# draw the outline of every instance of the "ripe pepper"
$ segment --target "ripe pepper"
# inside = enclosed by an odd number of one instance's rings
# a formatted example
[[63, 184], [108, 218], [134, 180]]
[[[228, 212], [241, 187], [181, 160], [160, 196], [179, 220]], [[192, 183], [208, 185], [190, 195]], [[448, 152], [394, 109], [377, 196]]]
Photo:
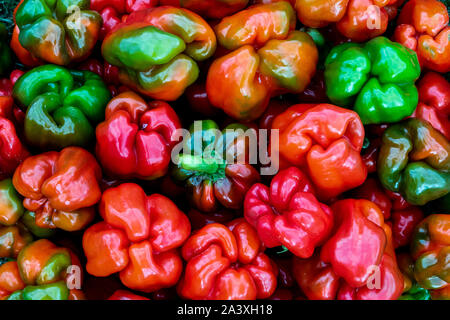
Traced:
[[450, 285], [450, 274], [449, 269], [450, 267], [448, 262], [450, 258], [450, 215], [446, 214], [432, 214], [424, 219], [418, 226], [415, 231], [411, 245], [411, 253], [412, 257], [415, 261], [414, 268], [414, 275], [415, 279], [420, 286], [430, 291], [433, 298], [443, 298], [446, 294], [448, 300], [450, 297], [448, 288]]
[[313, 107], [301, 104], [292, 106], [273, 120], [272, 129], [279, 129], [279, 141], [271, 142], [275, 148], [279, 148], [280, 167], [293, 166], [304, 167], [312, 181], [320, 199], [334, 197], [345, 191], [361, 185], [367, 177], [367, 171], [360, 155], [364, 139], [364, 128], [357, 113], [329, 104], [321, 104]]
[[354, 110], [359, 114], [364, 124], [397, 122], [412, 114], [418, 104], [418, 91], [414, 84], [420, 74], [420, 67], [415, 53], [409, 49], [384, 37], [377, 37], [364, 44], [346, 43], [334, 47], [329, 54], [325, 62], [325, 80], [329, 99], [334, 103], [341, 106], [354, 106]]
[[436, 130], [427, 122], [417, 119], [409, 119], [389, 127], [384, 133], [382, 145], [380, 149], [377, 165], [378, 176], [384, 187], [389, 190], [400, 193], [410, 203], [414, 205], [423, 205], [430, 201], [443, 197], [450, 192], [450, 144], [442, 134]]
[[404, 287], [403, 294], [399, 298], [399, 300], [430, 300], [431, 298], [430, 292], [426, 289], [422, 288], [414, 279], [414, 261], [409, 253], [403, 252], [396, 255], [397, 256], [398, 265], [403, 275], [404, 281]]
[[68, 231], [75, 231], [85, 228], [92, 220], [95, 214], [94, 205], [100, 200], [101, 192], [99, 184], [102, 176], [101, 170], [94, 157], [84, 149], [77, 147], [68, 147], [59, 152], [49, 152], [29, 157], [16, 169], [13, 178], [14, 187], [25, 198], [23, 202], [24, 207], [35, 214], [35, 222], [37, 226], [44, 228], [58, 228]]
[[155, 179], [164, 175], [167, 171], [171, 158], [171, 150], [178, 141], [175, 134], [177, 130], [181, 128], [180, 120], [175, 112], [167, 103], [160, 101], [153, 101], [148, 104], [134, 92], [126, 92], [117, 96], [108, 103], [105, 113], [105, 121], [99, 124], [96, 129], [97, 145], [96, 149], [98, 158], [104, 169], [112, 175], [126, 178], [135, 177], [143, 179]]
[[125, 183], [109, 189], [103, 193], [100, 205], [100, 213], [104, 221], [95, 224], [87, 229], [83, 236], [83, 247], [87, 260], [86, 268], [87, 272], [97, 277], [104, 277], [119, 272], [122, 283], [129, 288], [146, 292], [150, 292], [176, 285], [182, 271], [182, 260], [177, 250], [189, 236], [191, 229], [189, 220], [183, 212], [169, 199], [159, 194], [146, 195], [144, 191], [139, 185], [131, 183]]
[[103, 40], [106, 35], [120, 23], [126, 20], [127, 16], [134, 11], [143, 10], [154, 7], [158, 4], [158, 0], [90, 0], [90, 9], [97, 11], [101, 15], [103, 22], [100, 32], [99, 39]]
[[244, 205], [244, 216], [251, 225], [256, 228], [259, 237], [265, 246], [269, 248], [283, 245], [296, 256], [303, 258], [308, 258], [312, 256], [314, 249], [322, 244], [330, 234], [333, 224], [333, 215], [329, 207], [321, 203], [316, 199], [312, 185], [307, 177], [297, 167], [291, 167], [279, 172], [271, 181], [270, 188], [260, 183], [254, 184], [246, 194]]
[[412, 0], [407, 2], [400, 13], [394, 35], [394, 40], [415, 51], [419, 57], [419, 61], [423, 67], [442, 73], [450, 72], [450, 35], [449, 16], [446, 5], [440, 1], [436, 0]]
[[17, 223], [24, 213], [24, 209], [22, 204], [22, 200], [13, 185], [12, 180], [10, 178], [0, 181], [0, 225], [11, 226]]
[[2, 261], [10, 260], [4, 258], [16, 258], [20, 252], [25, 246], [33, 241], [33, 237], [29, 231], [22, 224], [18, 223], [17, 225], [9, 226], [0, 226], [0, 266]]
[[0, 299], [15, 300], [73, 300], [82, 296], [82, 294], [79, 289], [70, 289], [72, 282], [77, 280], [72, 280], [69, 267], [77, 267], [80, 271], [79, 276], [82, 276], [81, 271], [81, 266], [77, 257], [69, 250], [65, 248], [58, 247], [46, 239], [42, 239], [29, 244], [21, 250], [16, 260], [9, 261], [0, 265]]
[[185, 299], [200, 300], [250, 300], [267, 298], [274, 293], [277, 283], [277, 268], [273, 261], [263, 253], [263, 247], [258, 237], [256, 230], [242, 218], [231, 221], [228, 226], [216, 223], [207, 225], [193, 234], [186, 242], [182, 249], [182, 255], [187, 263], [184, 274], [179, 283], [177, 289], [180, 296]]
[[249, 0], [160, 0], [160, 5], [170, 5], [185, 8], [195, 12], [201, 16], [212, 19], [220, 19], [224, 17], [235, 13], [245, 8], [249, 2]]
[[99, 76], [91, 72], [70, 70], [54, 65], [45, 65], [33, 69], [19, 78], [14, 86], [13, 95], [17, 103], [27, 110], [24, 125], [25, 137], [30, 144], [41, 148], [62, 148], [73, 145], [82, 146], [89, 146], [94, 138], [94, 126], [104, 119], [104, 109], [110, 98], [110, 92]]
[[199, 72], [197, 61], [202, 61], [212, 56], [216, 47], [216, 38], [213, 30], [199, 15], [185, 9], [166, 6], [132, 12], [124, 23], [117, 25], [105, 38], [102, 44], [102, 55], [109, 63], [119, 67], [119, 79], [125, 85], [155, 99], [172, 101], [178, 99], [183, 93], [185, 89], [197, 79]]
[[262, 114], [267, 106], [271, 97], [283, 93], [300, 93], [306, 88], [315, 73], [318, 59], [318, 50], [311, 36], [304, 32], [295, 31], [296, 20], [294, 11], [289, 3], [284, 1], [271, 4], [255, 5], [223, 19], [215, 28], [220, 45], [233, 51], [215, 60], [210, 67], [207, 77], [206, 85], [209, 101], [216, 107], [221, 109], [230, 116], [237, 120], [246, 121], [254, 120]]
[[0, 76], [7, 74], [8, 72], [11, 68], [13, 63], [11, 50], [8, 45], [7, 38], [7, 33], [6, 26], [2, 23], [0, 23]]
[[[376, 300], [397, 299], [402, 292], [404, 283], [402, 275], [398, 268], [393, 247], [390, 227], [384, 223], [381, 211], [374, 203], [364, 200], [347, 199], [338, 201], [332, 205], [335, 221], [334, 234], [324, 245], [320, 254], [318, 252], [309, 259], [294, 258], [293, 265], [293, 272], [295, 278], [305, 294], [309, 299], [328, 300], [336, 298], [340, 300]], [[373, 284], [371, 277], [375, 279]]]
[[98, 13], [89, 9], [89, 0], [57, 0], [53, 1], [39, 0], [22, 0], [14, 11], [15, 22], [18, 28], [18, 39], [21, 45], [34, 57], [52, 63], [60, 65], [66, 65], [74, 61], [82, 60], [89, 56], [97, 41], [102, 23], [102, 18]]
[[218, 209], [220, 205], [230, 209], [240, 209], [243, 204], [245, 194], [253, 184], [261, 179], [258, 171], [249, 163], [248, 159], [242, 159], [242, 156], [248, 157], [248, 146], [244, 130], [248, 129], [245, 125], [233, 124], [226, 127], [222, 132], [218, 131], [218, 126], [213, 120], [202, 120], [194, 122], [189, 131], [190, 135], [184, 142], [184, 150], [179, 156], [177, 165], [173, 168], [172, 173], [174, 180], [181, 182], [187, 187], [190, 199], [194, 207], [204, 212], [211, 212]]
[[3, 179], [12, 175], [17, 166], [30, 154], [22, 143], [18, 136], [15, 126], [17, 115], [14, 105], [14, 101], [10, 94], [8, 86], [12, 83], [9, 80], [4, 82], [6, 83], [4, 96], [0, 96], [0, 179]]
[[420, 81], [418, 85], [419, 95], [419, 103], [412, 117], [415, 117], [429, 122], [435, 129], [439, 131], [450, 141], [450, 83], [443, 77], [437, 73], [433, 72], [428, 72]]

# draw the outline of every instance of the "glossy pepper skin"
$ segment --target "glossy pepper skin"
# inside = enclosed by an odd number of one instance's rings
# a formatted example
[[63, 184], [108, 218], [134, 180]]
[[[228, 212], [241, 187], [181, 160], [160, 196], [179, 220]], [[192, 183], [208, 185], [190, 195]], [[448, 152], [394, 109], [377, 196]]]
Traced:
[[445, 137], [428, 123], [418, 119], [409, 119], [389, 127], [384, 133], [377, 163], [378, 177], [385, 188], [392, 191], [401, 193], [408, 202], [414, 205], [423, 205], [430, 201], [443, 197], [450, 192], [450, 143]]
[[303, 258], [308, 258], [312, 256], [314, 249], [322, 244], [330, 234], [333, 224], [333, 215], [330, 208], [316, 199], [312, 185], [307, 177], [296, 166], [281, 171], [273, 178], [269, 187], [259, 183], [252, 186], [246, 195], [244, 205], [244, 215], [246, 219], [257, 231], [259, 237], [265, 246], [269, 248], [283, 245], [296, 256]]
[[119, 67], [119, 80], [125, 85], [154, 99], [171, 101], [179, 98], [187, 87], [197, 80], [199, 72], [197, 62], [205, 60], [214, 54], [216, 46], [216, 37], [213, 30], [200, 16], [186, 9], [166, 6], [137, 11], [130, 14], [125, 22], [118, 25], [106, 36], [102, 44], [102, 56], [111, 64]]
[[35, 222], [37, 226], [44, 228], [58, 228], [68, 231], [75, 231], [85, 228], [92, 220], [95, 214], [94, 205], [100, 200], [101, 192], [99, 184], [102, 176], [101, 170], [94, 157], [84, 149], [77, 147], [68, 147], [59, 152], [48, 152], [29, 157], [16, 169], [13, 178], [14, 187], [24, 197], [23, 204], [26, 209], [35, 213]]
[[65, 248], [58, 247], [51, 242], [45, 239], [41, 239], [29, 244], [22, 249], [17, 257], [17, 261], [13, 260], [0, 265], [0, 298], [10, 300], [73, 300], [77, 297], [82, 297], [82, 292], [78, 289], [68, 289], [72, 282], [70, 276], [70, 266], [77, 267], [81, 270], [81, 266], [77, 257], [69, 250]]
[[431, 291], [448, 291], [450, 284], [450, 279], [449, 266], [448, 262], [450, 257], [450, 215], [446, 214], [432, 214], [424, 219], [418, 226], [415, 231], [411, 245], [411, 253], [412, 257], [415, 261], [414, 268], [414, 275], [415, 279], [420, 286]]
[[197, 13], [198, 14], [203, 17], [213, 19], [220, 19], [224, 17], [235, 13], [245, 8], [249, 2], [249, 0], [160, 0], [160, 5], [170, 5], [185, 8]]
[[180, 121], [175, 111], [166, 103], [162, 101], [153, 101], [147, 104], [140, 96], [132, 92], [124, 92], [113, 99], [108, 103], [105, 113], [105, 121], [99, 124], [96, 129], [97, 144], [96, 149], [97, 156], [104, 169], [112, 175], [124, 178], [136, 177], [143, 179], [155, 179], [164, 175], [167, 171], [171, 158], [171, 150], [178, 141], [175, 134], [181, 127]]
[[0, 226], [0, 266], [1, 264], [1, 260], [5, 261], [17, 257], [20, 252], [25, 246], [33, 241], [33, 237], [24, 225], [20, 223], [15, 224], [17, 225], [9, 226]]
[[98, 12], [101, 16], [103, 21], [100, 32], [99, 38], [103, 40], [106, 35], [119, 24], [124, 21], [125, 21], [129, 14], [135, 11], [148, 9], [154, 7], [158, 4], [158, 0], [90, 0], [90, 9]]
[[99, 76], [91, 72], [70, 70], [54, 65], [45, 65], [33, 69], [21, 76], [14, 85], [13, 95], [17, 103], [26, 110], [24, 129], [26, 139], [32, 145], [44, 149], [55, 149], [73, 145], [80, 146], [89, 146], [95, 138], [94, 129], [95, 125], [104, 119], [104, 109], [111, 96], [108, 89]]
[[209, 224], [191, 235], [182, 248], [182, 256], [187, 263], [183, 276], [178, 284], [177, 291], [182, 298], [196, 300], [250, 300], [267, 298], [274, 293], [277, 283], [277, 268], [273, 261], [263, 253], [263, 248], [256, 231], [248, 222], [241, 218], [232, 221], [227, 226], [217, 223]]
[[208, 72], [206, 85], [209, 101], [216, 107], [221, 109], [233, 118], [242, 121], [250, 121], [260, 117], [268, 105], [270, 97], [284, 93], [300, 93], [306, 88], [315, 72], [318, 59], [318, 50], [311, 36], [304, 32], [295, 31], [296, 19], [294, 10], [289, 3], [284, 1], [270, 4], [255, 5], [223, 19], [215, 28], [219, 44], [232, 52], [214, 60]]
[[419, 96], [419, 103], [412, 117], [415, 117], [429, 122], [435, 129], [439, 131], [450, 141], [450, 83], [443, 77], [437, 73], [428, 71], [418, 84]]
[[119, 272], [122, 283], [130, 289], [149, 292], [173, 286], [177, 283], [182, 271], [182, 260], [177, 250], [189, 236], [191, 229], [189, 220], [183, 212], [169, 199], [159, 194], [154, 194], [147, 196], [142, 188], [136, 184], [130, 183], [125, 183], [109, 189], [103, 193], [100, 205], [100, 213], [104, 221], [95, 224], [87, 229], [83, 236], [83, 247], [87, 260], [86, 268], [87, 272], [97, 277], [104, 277]]
[[245, 194], [253, 184], [259, 181], [260, 176], [257, 170], [248, 162], [249, 151], [246, 137], [244, 133], [248, 128], [239, 124], [231, 124], [220, 132], [217, 124], [211, 120], [201, 120], [193, 123], [189, 131], [190, 135], [184, 141], [183, 151], [179, 156], [178, 164], [172, 169], [172, 175], [175, 180], [184, 184], [188, 189], [189, 196], [194, 207], [204, 212], [212, 212], [222, 206], [229, 209], [240, 209], [243, 204]]
[[11, 50], [8, 45], [7, 40], [7, 33], [6, 26], [2, 23], [0, 23], [0, 76], [5, 75], [6, 75], [11, 68], [13, 63]]
[[397, 122], [412, 114], [418, 104], [418, 91], [414, 84], [420, 74], [420, 68], [416, 54], [411, 50], [384, 37], [377, 37], [363, 44], [347, 43], [334, 47], [329, 54], [325, 62], [325, 79], [328, 98], [334, 103], [340, 106], [354, 106], [354, 110], [359, 114], [364, 124]]
[[14, 187], [11, 179], [7, 177], [7, 179], [0, 181], [0, 224], [6, 226], [11, 226], [17, 223], [24, 213], [24, 208], [22, 204], [22, 200], [20, 196]]
[[14, 113], [13, 109], [14, 101], [12, 97], [8, 96], [0, 96], [0, 180], [11, 176], [18, 165], [30, 154], [19, 138], [14, 123]]
[[409, 253], [405, 252], [400, 252], [397, 256], [398, 265], [403, 275], [404, 281], [404, 289], [402, 294], [399, 298], [399, 300], [430, 300], [431, 298], [430, 292], [426, 289], [422, 288], [415, 280], [414, 275], [414, 261]]
[[57, 0], [53, 1], [41, 0], [22, 0], [14, 12], [15, 22], [18, 28], [18, 39], [20, 43], [32, 56], [50, 63], [61, 65], [66, 65], [71, 62], [85, 59], [91, 53], [98, 38], [102, 22], [101, 16], [96, 12], [89, 9], [89, 0]]
[[[330, 300], [334, 299], [345, 300], [388, 300], [397, 299], [403, 291], [404, 284], [402, 274], [398, 268], [392, 243], [390, 228], [383, 221], [383, 217], [379, 208], [370, 201], [364, 200], [347, 199], [336, 202], [332, 207], [335, 217], [334, 235], [323, 245], [321, 253], [317, 252], [309, 259], [300, 259], [295, 257], [293, 263], [293, 275], [302, 290], [309, 299], [316, 300]], [[378, 285], [377, 280], [373, 281], [374, 272], [378, 272]]]
[[364, 128], [358, 114], [350, 110], [327, 104], [322, 104], [314, 106], [300, 104], [292, 106], [275, 118], [272, 124], [272, 129], [279, 129], [279, 143], [275, 142], [275, 147], [279, 147], [280, 167], [291, 166], [304, 167], [312, 181], [320, 199], [334, 197], [345, 191], [361, 185], [367, 177], [367, 171], [360, 154], [364, 139]]
[[443, 73], [450, 72], [450, 35], [449, 16], [446, 6], [443, 2], [436, 0], [411, 0], [406, 3], [399, 16], [397, 23], [398, 25], [394, 34], [394, 40], [402, 44], [412, 50], [416, 51], [420, 62], [423, 67], [432, 70]]

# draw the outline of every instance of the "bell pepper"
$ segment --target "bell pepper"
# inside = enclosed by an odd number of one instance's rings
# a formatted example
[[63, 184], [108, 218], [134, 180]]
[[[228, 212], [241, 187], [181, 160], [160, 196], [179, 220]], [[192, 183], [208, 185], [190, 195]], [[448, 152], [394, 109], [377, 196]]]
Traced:
[[10, 43], [10, 46], [16, 56], [20, 62], [24, 65], [28, 67], [33, 67], [38, 66], [44, 64], [44, 61], [34, 56], [26, 49], [20, 44], [19, 40], [19, 36], [20, 32], [18, 27], [19, 26], [15, 25]]
[[16, 190], [24, 197], [23, 204], [26, 209], [35, 213], [35, 222], [38, 227], [45, 228], [58, 228], [68, 231], [75, 231], [85, 228], [92, 220], [95, 214], [94, 205], [100, 200], [101, 192], [99, 184], [102, 176], [101, 170], [94, 157], [84, 149], [77, 147], [68, 147], [59, 152], [52, 151], [29, 157], [16, 169], [13, 178], [13, 184]]
[[190, 234], [190, 222], [184, 213], [169, 199], [159, 194], [146, 195], [144, 191], [139, 185], [131, 183], [125, 183], [109, 189], [103, 193], [100, 204], [100, 213], [104, 221], [95, 224], [87, 229], [83, 235], [83, 247], [87, 260], [86, 269], [88, 273], [97, 277], [104, 277], [119, 272], [121, 281], [127, 288], [146, 292], [150, 292], [173, 286], [177, 283], [182, 271], [182, 261], [177, 249], [183, 244]]
[[33, 241], [33, 237], [30, 233], [22, 224], [18, 223], [17, 225], [9, 226], [0, 226], [0, 259], [9, 258], [16, 258], [20, 252], [25, 246]]
[[70, 70], [54, 65], [45, 65], [33, 69], [19, 78], [14, 86], [13, 95], [19, 105], [27, 110], [25, 118], [24, 129], [25, 137], [31, 145], [45, 149], [52, 148], [62, 148], [73, 145], [80, 146], [89, 146], [94, 138], [94, 128], [96, 124], [104, 119], [104, 109], [110, 98], [110, 92], [99, 76], [91, 72]]
[[42, 239], [29, 244], [21, 250], [17, 258], [17, 261], [13, 260], [0, 265], [0, 298], [10, 300], [71, 300], [75, 297], [80, 297], [79, 289], [69, 289], [70, 280], [68, 270], [69, 266], [77, 266], [81, 271], [81, 266], [76, 256], [69, 249], [58, 247], [46, 239]]
[[24, 213], [24, 208], [22, 204], [22, 200], [20, 196], [13, 186], [12, 180], [10, 178], [0, 181], [0, 225], [11, 226], [17, 223]]
[[185, 89], [197, 79], [199, 72], [197, 61], [202, 61], [212, 56], [216, 47], [216, 38], [213, 30], [199, 15], [185, 9], [166, 6], [132, 12], [128, 17], [125, 22], [118, 25], [106, 36], [102, 44], [102, 54], [106, 61], [113, 65], [119, 67], [119, 80], [125, 85], [155, 99], [172, 101], [178, 99], [183, 93]]
[[185, 8], [197, 13], [198, 14], [203, 17], [213, 19], [220, 19], [224, 17], [235, 13], [245, 8], [249, 2], [249, 0], [160, 0], [160, 5], [170, 5]]
[[366, 179], [367, 171], [360, 155], [364, 140], [364, 128], [357, 113], [350, 110], [327, 104], [322, 104], [314, 106], [300, 104], [292, 106], [275, 118], [272, 124], [272, 129], [279, 129], [279, 141], [271, 142], [275, 148], [279, 148], [280, 167], [292, 166], [303, 167], [311, 179], [318, 194], [318, 199], [328, 199], [338, 195], [343, 192], [361, 185]]
[[98, 158], [104, 169], [113, 176], [126, 177], [135, 177], [143, 179], [155, 179], [164, 175], [167, 171], [171, 158], [171, 150], [178, 141], [175, 134], [177, 130], [181, 128], [180, 120], [175, 112], [167, 103], [160, 101], [154, 101], [148, 104], [143, 99], [133, 92], [126, 92], [117, 96], [108, 103], [105, 113], [105, 121], [99, 124], [96, 129], [97, 145], [96, 149]]
[[19, 138], [14, 123], [14, 101], [12, 97], [8, 96], [0, 96], [0, 179], [3, 179], [12, 175], [17, 166], [30, 154]]
[[322, 244], [330, 234], [333, 224], [333, 215], [330, 208], [316, 199], [312, 184], [302, 171], [295, 167], [292, 167], [279, 172], [271, 181], [270, 188], [260, 183], [254, 184], [246, 194], [244, 205], [244, 215], [246, 219], [257, 231], [259, 237], [265, 246], [270, 248], [282, 245], [295, 255], [302, 258], [308, 258], [312, 256], [314, 249]]
[[[411, 254], [414, 261], [414, 275], [415, 279], [420, 286], [430, 291], [439, 290], [447, 291], [450, 284], [449, 260], [450, 258], [450, 215], [446, 214], [432, 214], [424, 219], [416, 228], [411, 245]], [[447, 298], [450, 298], [450, 294]]]
[[226, 127], [221, 133], [218, 129], [218, 125], [213, 120], [201, 120], [193, 123], [190, 128], [188, 138], [184, 140], [184, 146], [178, 157], [178, 162], [171, 172], [174, 179], [187, 187], [190, 199], [194, 207], [204, 212], [213, 212], [222, 206], [229, 209], [240, 209], [243, 204], [245, 194], [253, 184], [261, 179], [258, 171], [249, 163], [248, 159], [242, 159], [242, 155], [247, 158], [248, 154], [248, 146], [244, 130], [248, 129], [245, 125], [233, 124]]
[[436, 0], [410, 0], [403, 7], [398, 19], [393, 39], [417, 53], [420, 62], [423, 67], [432, 70], [443, 73], [450, 72], [450, 35], [449, 16], [446, 5], [440, 1]]
[[397, 122], [412, 114], [418, 104], [418, 91], [414, 84], [420, 74], [420, 67], [415, 53], [409, 49], [384, 37], [377, 37], [364, 44], [347, 43], [336, 46], [332, 49], [325, 62], [325, 80], [329, 99], [334, 103], [340, 106], [350, 106], [354, 105], [354, 109], [359, 115], [364, 124]]
[[304, 32], [295, 31], [296, 21], [295, 12], [288, 2], [283, 1], [270, 4], [255, 5], [223, 19], [215, 28], [219, 44], [232, 52], [215, 60], [209, 68], [206, 84], [209, 101], [216, 107], [221, 109], [233, 118], [242, 121], [250, 121], [260, 117], [268, 105], [270, 97], [285, 93], [301, 93], [308, 85], [315, 72], [318, 59], [318, 50], [311, 36]]
[[18, 28], [18, 39], [20, 43], [32, 56], [54, 64], [63, 65], [69, 64], [70, 62], [82, 60], [89, 56], [97, 41], [102, 23], [102, 18], [98, 13], [89, 9], [89, 0], [57, 0], [53, 1], [39, 0], [22, 0], [19, 4], [14, 13], [15, 22]]
[[125, 290], [117, 290], [106, 300], [150, 300], [148, 298], [134, 294], [132, 292]]
[[113, 66], [105, 61], [100, 61], [91, 57], [90, 59], [86, 60], [77, 66], [78, 70], [83, 70], [90, 71], [99, 75], [103, 80], [107, 86], [113, 98], [122, 92], [129, 91], [129, 89], [125, 86], [120, 85], [119, 77], [118, 76], [119, 70], [117, 67]]
[[277, 269], [272, 260], [263, 253], [263, 247], [258, 237], [256, 230], [242, 218], [231, 221], [227, 226], [216, 223], [210, 224], [193, 233], [183, 246], [182, 255], [187, 262], [184, 273], [177, 287], [177, 291], [182, 298], [196, 300], [251, 300], [269, 298], [274, 292], [277, 285]]
[[418, 85], [419, 95], [419, 103], [415, 111], [412, 116], [429, 122], [435, 129], [439, 131], [450, 141], [450, 83], [443, 77], [437, 73], [433, 72], [428, 72], [420, 81]]
[[402, 294], [399, 298], [399, 300], [430, 300], [431, 298], [430, 292], [426, 289], [422, 288], [414, 279], [414, 262], [412, 258], [408, 253], [404, 252], [397, 254], [398, 265], [403, 275], [404, 279], [404, 289]]
[[393, 243], [395, 248], [408, 245], [411, 243], [412, 236], [414, 231], [416, 227], [424, 217], [422, 210], [418, 207], [411, 207], [404, 210], [397, 211], [393, 211], [391, 219], [392, 227], [393, 239]]
[[8, 45], [7, 38], [7, 33], [6, 26], [2, 23], [0, 23], [0, 76], [7, 74], [10, 69], [11, 69], [13, 61], [11, 50]]
[[391, 126], [384, 132], [382, 145], [380, 149], [377, 165], [379, 179], [385, 188], [392, 191], [401, 193], [408, 202], [414, 205], [423, 205], [430, 201], [443, 197], [450, 192], [450, 144], [442, 134], [436, 130], [427, 122], [417, 119], [409, 119]]
[[134, 11], [143, 10], [154, 7], [158, 4], [158, 0], [90, 0], [90, 9], [97, 11], [101, 15], [103, 22], [100, 32], [99, 39], [103, 40], [106, 35], [120, 23], [126, 20], [127, 16]]

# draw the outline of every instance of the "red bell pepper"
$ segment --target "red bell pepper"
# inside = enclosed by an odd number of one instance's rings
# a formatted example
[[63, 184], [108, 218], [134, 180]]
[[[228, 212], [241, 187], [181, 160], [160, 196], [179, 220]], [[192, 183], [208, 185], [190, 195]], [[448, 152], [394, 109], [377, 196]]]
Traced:
[[269, 258], [263, 252], [263, 248], [256, 231], [251, 225], [241, 218], [233, 221], [226, 226], [218, 223], [209, 224], [196, 232], [187, 240], [182, 249], [182, 254], [187, 263], [183, 276], [178, 285], [177, 289], [180, 296], [186, 299], [199, 300], [203, 299], [226, 300], [247, 300], [267, 298], [273, 294], [276, 288], [277, 269]]
[[366, 179], [367, 171], [360, 154], [364, 140], [364, 127], [357, 113], [353, 111], [328, 104], [321, 104], [312, 108], [308, 105], [294, 105], [275, 118], [272, 125], [272, 129], [279, 129], [279, 141], [270, 142], [279, 150], [280, 164], [281, 168], [294, 165], [300, 167], [304, 167], [312, 181], [320, 199], [334, 197], [345, 191], [361, 185]]
[[83, 236], [83, 247], [87, 260], [86, 268], [87, 272], [97, 277], [106, 277], [119, 271], [122, 283], [129, 288], [146, 292], [150, 292], [173, 286], [177, 283], [182, 271], [182, 260], [177, 250], [189, 236], [191, 229], [189, 220], [183, 212], [169, 199], [159, 194], [146, 195], [144, 191], [139, 185], [131, 183], [124, 183], [117, 187], [108, 189], [103, 193], [100, 205], [100, 213], [104, 221], [95, 224], [87, 229]]
[[14, 188], [25, 198], [23, 204], [26, 209], [35, 213], [36, 225], [43, 228], [58, 228], [68, 231], [73, 231], [85, 228], [92, 220], [95, 214], [94, 205], [100, 200], [101, 192], [99, 184], [102, 176], [101, 170], [93, 155], [80, 147], [68, 147], [59, 152], [52, 151], [29, 157], [16, 169], [13, 178]]
[[171, 158], [171, 150], [178, 141], [174, 134], [181, 126], [180, 121], [176, 113], [167, 103], [160, 101], [154, 101], [148, 104], [139, 96], [132, 92], [125, 92], [112, 99], [107, 106], [105, 112], [105, 121], [99, 124], [96, 129], [97, 145], [96, 149], [99, 160], [105, 170], [112, 175], [124, 178], [136, 177], [142, 179], [155, 179], [164, 175], [167, 171]]
[[428, 72], [420, 81], [418, 85], [419, 95], [419, 103], [415, 111], [412, 116], [429, 122], [435, 129], [439, 131], [450, 141], [450, 83], [443, 77], [437, 73], [433, 72]]
[[295, 255], [302, 258], [309, 258], [313, 253], [315, 248], [322, 244], [327, 238], [331, 230], [333, 222], [333, 216], [329, 207], [321, 203], [316, 199], [312, 185], [307, 177], [298, 168], [292, 167], [281, 171], [273, 178], [270, 187], [258, 183], [252, 186], [246, 195], [244, 205], [244, 215], [248, 222], [256, 228], [259, 237], [266, 247], [284, 246]]
[[437, 0], [409, 0], [402, 9], [397, 22], [398, 26], [395, 30], [394, 36], [394, 40], [402, 44], [412, 50], [416, 51], [420, 64], [424, 67], [438, 72], [445, 73], [450, 71], [450, 36], [449, 15], [445, 4]]

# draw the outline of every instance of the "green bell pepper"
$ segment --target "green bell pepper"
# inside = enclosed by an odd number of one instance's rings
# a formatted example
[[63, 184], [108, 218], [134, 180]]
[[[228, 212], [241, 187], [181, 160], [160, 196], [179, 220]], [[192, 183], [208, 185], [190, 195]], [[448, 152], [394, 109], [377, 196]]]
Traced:
[[423, 205], [433, 200], [446, 196], [450, 191], [450, 144], [442, 134], [436, 130], [427, 122], [412, 118], [391, 126], [383, 134], [377, 165], [377, 172], [383, 186], [389, 190], [401, 193], [410, 204], [417, 205]]
[[416, 283], [415, 282], [409, 291], [408, 289], [408, 292], [401, 294], [403, 295], [398, 298], [398, 300], [431, 300], [431, 296], [428, 290], [425, 289], [420, 286]]
[[364, 44], [350, 43], [341, 44], [333, 48], [327, 57], [325, 63], [325, 79], [327, 95], [332, 102], [340, 106], [353, 106], [364, 124], [372, 124], [397, 122], [412, 114], [418, 103], [418, 91], [414, 84], [420, 75], [420, 67], [416, 53], [409, 49], [384, 37], [377, 37]]
[[9, 296], [7, 300], [68, 300], [69, 295], [69, 291], [64, 281], [60, 281], [58, 282], [36, 286], [26, 286], [23, 290], [17, 291], [13, 293]]
[[98, 75], [88, 71], [73, 71], [54, 65], [45, 65], [33, 69], [21, 76], [14, 86], [13, 95], [19, 105], [27, 109], [24, 126], [25, 137], [31, 145], [45, 149], [63, 148], [67, 146], [89, 146], [95, 139], [95, 126], [104, 119], [104, 110], [111, 97], [109, 90]]

